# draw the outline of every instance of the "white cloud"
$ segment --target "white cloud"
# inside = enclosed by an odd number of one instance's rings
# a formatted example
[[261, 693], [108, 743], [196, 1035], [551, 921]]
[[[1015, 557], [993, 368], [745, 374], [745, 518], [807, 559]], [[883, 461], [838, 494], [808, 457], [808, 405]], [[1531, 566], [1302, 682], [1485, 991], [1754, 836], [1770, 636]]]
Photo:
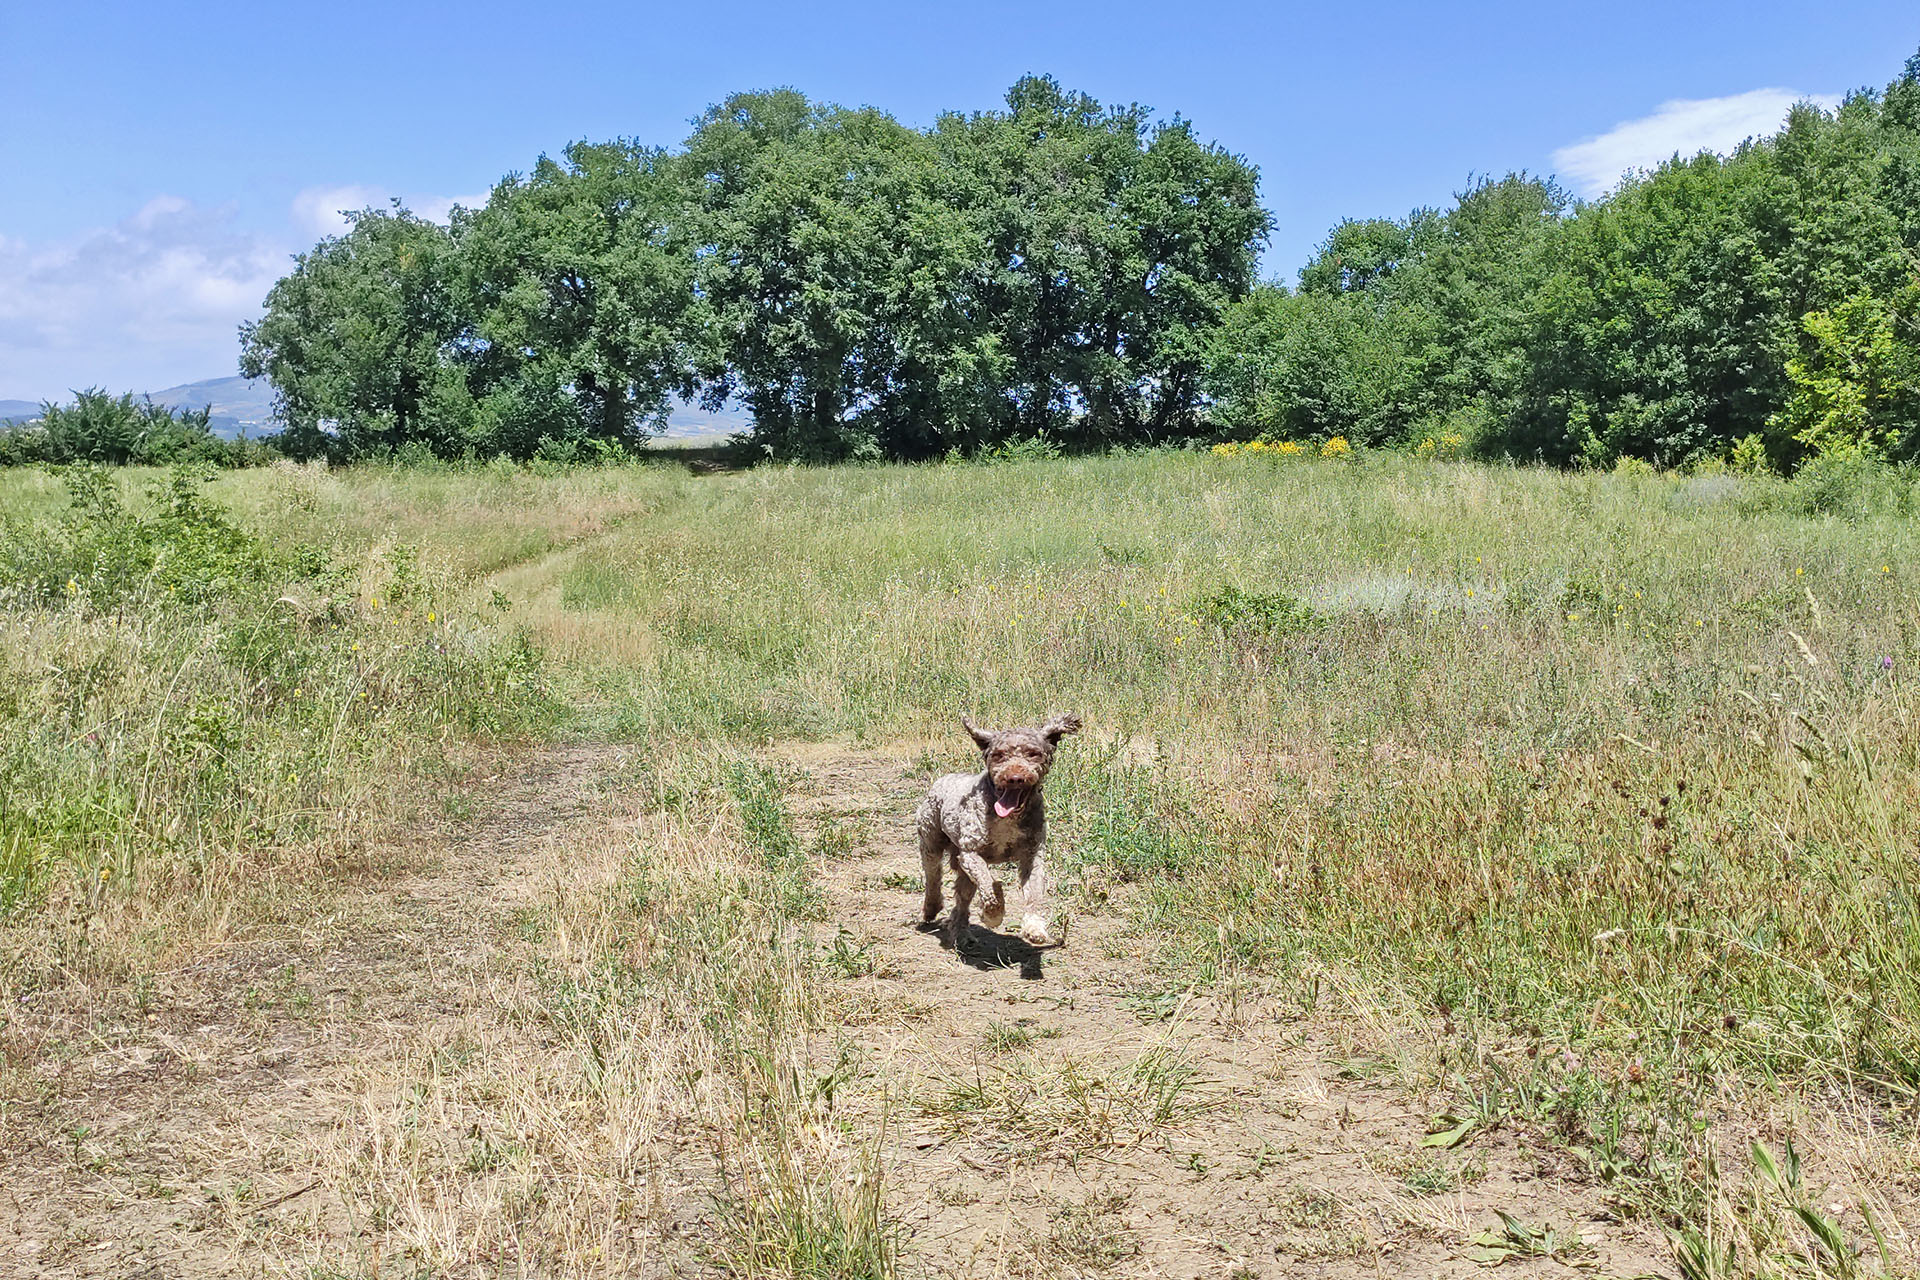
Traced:
[[114, 389], [148, 389], [235, 371], [237, 324], [256, 313], [268, 289], [289, 264], [284, 249], [234, 226], [234, 208], [204, 208], [178, 197], [162, 195], [116, 226], [93, 230], [66, 241], [33, 245], [18, 239], [0, 239], [0, 398], [62, 397], [73, 388], [102, 383]]
[[[370, 208], [387, 208], [394, 193], [378, 187], [350, 184], [307, 188], [294, 197], [292, 209], [297, 228], [316, 238], [344, 233], [349, 225], [344, 212]], [[446, 196], [424, 195], [402, 195], [402, 203], [418, 216], [440, 223], [448, 222], [454, 204], [476, 209], [487, 201], [487, 192], [476, 195]]]
[[1619, 123], [1606, 133], [1554, 151], [1552, 163], [1580, 195], [1590, 198], [1604, 194], [1627, 172], [1653, 168], [1676, 154], [1689, 158], [1703, 150], [1728, 153], [1746, 139], [1777, 132], [1794, 103], [1807, 100], [1829, 110], [1841, 101], [1837, 95], [1803, 93], [1779, 88], [1765, 88], [1717, 98], [1669, 100], [1645, 117]]
[[404, 201], [414, 213], [428, 220], [444, 224], [449, 221], [452, 209], [456, 205], [469, 209], [478, 209], [486, 204], [489, 192], [449, 197], [427, 196], [415, 196]]
[[387, 206], [387, 195], [378, 188], [358, 184], [308, 188], [295, 195], [292, 204], [292, 212], [298, 229], [316, 238], [344, 233], [349, 227], [344, 211]]
[[[371, 186], [340, 185], [305, 189], [292, 201], [285, 229], [267, 233], [242, 230], [234, 207], [208, 208], [174, 195], [157, 195], [122, 222], [58, 241], [34, 243], [0, 234], [0, 399], [62, 398], [74, 388], [100, 384], [115, 390], [151, 390], [236, 372], [239, 323], [258, 315], [267, 291], [291, 266], [290, 256], [321, 237], [347, 230], [339, 210], [387, 206], [388, 193]], [[409, 196], [404, 202], [420, 216], [444, 222], [455, 203], [475, 208], [486, 201], [482, 196]]]

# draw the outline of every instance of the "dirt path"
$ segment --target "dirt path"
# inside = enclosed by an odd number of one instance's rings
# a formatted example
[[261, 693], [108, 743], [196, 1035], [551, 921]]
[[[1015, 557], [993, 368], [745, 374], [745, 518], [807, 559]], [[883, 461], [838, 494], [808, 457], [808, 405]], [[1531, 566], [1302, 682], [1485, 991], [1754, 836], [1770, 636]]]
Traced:
[[841, 953], [867, 957], [874, 972], [842, 980], [870, 987], [878, 1014], [865, 1046], [904, 1080], [891, 1173], [894, 1206], [911, 1234], [911, 1249], [933, 1274], [977, 1276], [1460, 1276], [1481, 1274], [1491, 1255], [1468, 1256], [1476, 1233], [1501, 1230], [1500, 1210], [1535, 1228], [1574, 1229], [1583, 1244], [1552, 1257], [1507, 1256], [1502, 1274], [1634, 1275], [1671, 1272], [1670, 1253], [1646, 1224], [1622, 1224], [1560, 1158], [1496, 1133], [1449, 1153], [1421, 1147], [1435, 1104], [1367, 1076], [1330, 1020], [1256, 993], [1222, 1002], [1155, 980], [1143, 945], [1109, 915], [1073, 915], [1064, 946], [1039, 954], [1010, 936], [979, 934], [961, 958], [916, 927], [918, 863], [907, 818], [928, 776], [894, 760], [824, 749], [792, 756], [809, 780], [797, 808], [817, 821], [864, 815], [873, 837], [827, 873]]
[[599, 748], [545, 750], [467, 784], [479, 800], [477, 820], [448, 838], [436, 832], [382, 854], [399, 872], [347, 885], [338, 893], [288, 902], [283, 919], [253, 928], [218, 955], [136, 986], [134, 999], [110, 992], [96, 1005], [85, 990], [67, 990], [46, 1009], [29, 1009], [15, 1022], [39, 1055], [35, 1095], [0, 1119], [0, 1276], [173, 1277], [262, 1274], [262, 1257], [300, 1253], [299, 1241], [348, 1217], [315, 1168], [315, 1152], [356, 1107], [358, 1082], [370, 1068], [412, 1046], [424, 1026], [471, 1017], [483, 1002], [475, 977], [491, 963], [525, 889], [526, 855], [561, 826], [597, 815], [596, 782], [611, 753]]
[[[1582, 1239], [1554, 1257], [1508, 1256], [1502, 1274], [1669, 1274], [1668, 1252], [1648, 1226], [1612, 1221], [1601, 1195], [1552, 1155], [1499, 1132], [1447, 1153], [1420, 1146], [1434, 1103], [1401, 1090], [1355, 1051], [1341, 1022], [1254, 989], [1215, 1000], [1155, 977], [1142, 940], [1125, 932], [1112, 908], [1068, 918], [1064, 946], [1039, 954], [1011, 937], [980, 934], [960, 956], [917, 927], [918, 873], [909, 817], [927, 776], [898, 756], [813, 745], [774, 753], [797, 782], [788, 800], [823, 863], [830, 918], [817, 935], [866, 1096], [888, 1097], [888, 1207], [903, 1229], [905, 1274], [980, 1277], [1475, 1276], [1472, 1237], [1501, 1225], [1496, 1211]], [[475, 814], [460, 830], [388, 852], [398, 871], [298, 903], [215, 959], [157, 978], [135, 1003], [75, 996], [19, 1015], [38, 1056], [35, 1093], [0, 1113], [0, 1276], [338, 1275], [301, 1259], [352, 1257], [366, 1225], [339, 1191], [341, 1150], [400, 1140], [402, 1105], [380, 1103], [458, 1072], [434, 1064], [457, 1045], [518, 1044], [530, 1063], [566, 1054], [525, 1012], [533, 946], [519, 933], [528, 904], [582, 891], [564, 872], [593, 849], [607, 874], [647, 846], [634, 801], [618, 786], [619, 752], [565, 747], [522, 758], [471, 785]], [[686, 1275], [699, 1257], [712, 1200], [689, 1159], [671, 1193], [654, 1186], [643, 1275]], [[422, 1230], [457, 1230], [483, 1180], [443, 1179]], [[440, 1109], [446, 1151], [502, 1106], [469, 1088], [465, 1110]], [[497, 1253], [444, 1274], [546, 1275]], [[382, 1275], [379, 1255], [361, 1255], [352, 1274]], [[537, 1095], [537, 1070], [515, 1087]], [[486, 1065], [461, 1068], [484, 1084]]]

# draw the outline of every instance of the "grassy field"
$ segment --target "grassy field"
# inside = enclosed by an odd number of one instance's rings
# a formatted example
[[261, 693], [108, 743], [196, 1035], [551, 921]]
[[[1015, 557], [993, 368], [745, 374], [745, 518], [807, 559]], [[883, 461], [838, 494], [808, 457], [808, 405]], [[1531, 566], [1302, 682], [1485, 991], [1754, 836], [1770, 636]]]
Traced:
[[[994, 724], [1071, 708], [1088, 721], [1049, 784], [1059, 878], [1074, 914], [1125, 922], [1122, 950], [1145, 985], [1265, 1000], [1374, 1027], [1372, 1056], [1413, 1087], [1449, 1098], [1442, 1150], [1506, 1129], [1567, 1153], [1621, 1213], [1668, 1225], [1682, 1275], [1871, 1274], [1911, 1263], [1920, 992], [1914, 853], [1920, 846], [1920, 539], [1910, 478], [1834, 468], [1798, 480], [1572, 474], [1381, 457], [1331, 463], [1195, 453], [975, 465], [691, 472], [672, 464], [545, 472], [271, 469], [222, 475], [203, 489], [133, 472], [85, 486], [86, 510], [38, 472], [0, 473], [0, 998], [85, 986], [122, 997], [261, 921], [305, 912], [333, 879], [381, 875], [379, 851], [411, 823], [459, 821], [467, 761], [555, 740], [620, 750], [654, 835], [609, 883], [560, 895], [530, 935], [551, 980], [541, 997], [597, 1064], [587, 1085], [524, 1082], [529, 1116], [542, 1089], [679, 1100], [716, 1135], [726, 1233], [715, 1264], [741, 1274], [876, 1275], [894, 1270], [874, 1105], [830, 1160], [808, 1147], [807, 1036], [847, 1016], [810, 952], [780, 930], [823, 915], [817, 877], [835, 829], [797, 835], [774, 762], [790, 743], [821, 742], [962, 766], [959, 710]], [[571, 1182], [603, 1191], [500, 1217], [558, 1238], [618, 1209], [617, 1168]], [[1806, 1165], [1848, 1196], [1815, 1204], [1808, 1175], [1753, 1164], [1749, 1138], [1797, 1130]], [[9, 1025], [13, 1110], [45, 1044]], [[385, 1178], [364, 1153], [341, 1156], [342, 1186]], [[667, 1081], [658, 1062], [665, 1044], [699, 1069]]]

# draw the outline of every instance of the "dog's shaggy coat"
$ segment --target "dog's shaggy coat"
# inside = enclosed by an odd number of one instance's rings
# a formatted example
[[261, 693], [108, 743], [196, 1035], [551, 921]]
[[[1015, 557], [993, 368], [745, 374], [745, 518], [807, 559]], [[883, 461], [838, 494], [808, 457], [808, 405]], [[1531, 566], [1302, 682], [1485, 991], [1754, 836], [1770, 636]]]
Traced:
[[976, 774], [948, 774], [934, 781], [919, 809], [917, 821], [925, 890], [922, 920], [933, 923], [943, 906], [942, 879], [946, 864], [955, 870], [954, 904], [947, 928], [956, 947], [965, 936], [974, 897], [980, 895], [980, 922], [989, 929], [1001, 926], [1006, 910], [1004, 890], [990, 868], [1010, 861], [1017, 866], [1023, 909], [1020, 938], [1035, 946], [1051, 944], [1046, 902], [1045, 817], [1041, 788], [1060, 739], [1082, 727], [1077, 715], [1054, 713], [1041, 726], [991, 731], [978, 728], [964, 714], [960, 721], [981, 748], [985, 770]]

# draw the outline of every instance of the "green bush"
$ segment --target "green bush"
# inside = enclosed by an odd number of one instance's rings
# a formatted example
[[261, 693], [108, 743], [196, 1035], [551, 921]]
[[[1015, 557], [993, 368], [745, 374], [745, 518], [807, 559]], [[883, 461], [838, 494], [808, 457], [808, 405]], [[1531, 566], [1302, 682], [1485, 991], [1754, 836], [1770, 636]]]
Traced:
[[1229, 633], [1275, 636], [1315, 629], [1323, 620], [1308, 606], [1299, 600], [1283, 593], [1258, 593], [1246, 591], [1233, 584], [1226, 584], [1196, 601], [1195, 612], [1202, 620]]
[[73, 405], [43, 404], [40, 418], [30, 424], [0, 429], [0, 465], [52, 464], [157, 465], [198, 464], [228, 467], [259, 465], [278, 455], [268, 443], [252, 440], [224, 441], [210, 431], [210, 409], [176, 410], [148, 399], [137, 401], [131, 392], [116, 396], [96, 387], [77, 392]]
[[1910, 515], [1914, 504], [1914, 479], [1907, 469], [1886, 465], [1860, 449], [1838, 449], [1815, 456], [1802, 465], [1781, 492], [1787, 509], [1805, 515], [1859, 519], [1877, 513]]
[[239, 588], [274, 578], [310, 577], [320, 566], [317, 552], [276, 552], [243, 531], [199, 492], [205, 473], [185, 466], [175, 468], [166, 479], [151, 486], [147, 510], [133, 511], [123, 502], [117, 482], [103, 467], [90, 464], [71, 468], [63, 474], [72, 499], [68, 513], [53, 527], [28, 528], [14, 523], [0, 528], [0, 589], [20, 603], [41, 604], [77, 598], [98, 612], [126, 608], [138, 597], [152, 596], [198, 606], [233, 596]]

